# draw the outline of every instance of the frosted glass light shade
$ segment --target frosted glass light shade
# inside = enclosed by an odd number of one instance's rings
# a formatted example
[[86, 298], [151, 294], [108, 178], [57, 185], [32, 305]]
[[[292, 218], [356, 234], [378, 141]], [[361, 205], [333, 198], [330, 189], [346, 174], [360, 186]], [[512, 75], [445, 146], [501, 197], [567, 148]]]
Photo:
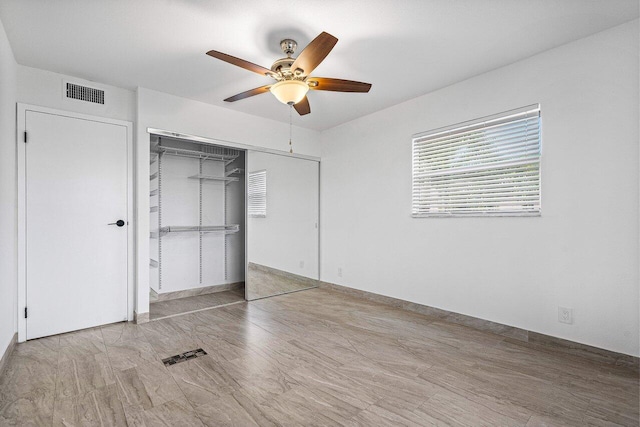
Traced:
[[298, 80], [284, 80], [273, 85], [270, 89], [271, 93], [281, 102], [285, 104], [292, 105], [301, 101], [305, 96], [309, 89], [307, 84]]

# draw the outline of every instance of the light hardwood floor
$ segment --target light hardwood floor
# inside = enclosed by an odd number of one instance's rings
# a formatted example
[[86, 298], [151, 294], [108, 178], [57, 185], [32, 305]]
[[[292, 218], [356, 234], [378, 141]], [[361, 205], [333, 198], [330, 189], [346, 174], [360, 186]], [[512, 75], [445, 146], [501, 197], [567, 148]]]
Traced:
[[[566, 426], [638, 426], [638, 373], [626, 367], [599, 363], [425, 316], [327, 290], [315, 289], [247, 303], [242, 303], [139, 325], [122, 323], [18, 344], [0, 384], [0, 425], [24, 425], [241, 426], [306, 425], [388, 426]], [[209, 355], [165, 368], [159, 359], [201, 347]]]

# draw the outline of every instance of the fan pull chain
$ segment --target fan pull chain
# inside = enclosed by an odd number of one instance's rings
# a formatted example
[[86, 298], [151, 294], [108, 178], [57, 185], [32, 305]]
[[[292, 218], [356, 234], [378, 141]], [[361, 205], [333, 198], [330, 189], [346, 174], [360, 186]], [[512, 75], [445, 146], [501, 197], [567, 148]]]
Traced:
[[289, 116], [290, 126], [290, 136], [289, 141], [290, 149], [290, 153], [293, 153], [292, 146], [292, 111], [293, 107], [294, 106], [290, 105], [290, 112]]

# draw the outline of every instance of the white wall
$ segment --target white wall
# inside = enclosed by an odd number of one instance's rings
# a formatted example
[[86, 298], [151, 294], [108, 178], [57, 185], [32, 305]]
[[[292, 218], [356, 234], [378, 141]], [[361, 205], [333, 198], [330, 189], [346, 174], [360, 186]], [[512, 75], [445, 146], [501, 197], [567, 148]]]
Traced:
[[[147, 128], [156, 128], [186, 134], [253, 146], [285, 151], [289, 151], [289, 124], [270, 120], [143, 88], [137, 89], [136, 139], [137, 143], [136, 156], [136, 193], [142, 195], [137, 202], [137, 263], [140, 267], [137, 272], [138, 287], [136, 305], [136, 312], [141, 313], [148, 312], [149, 302], [149, 217], [149, 183], [149, 146], [150, 140]], [[319, 132], [293, 126], [294, 151], [299, 154], [314, 156], [320, 156], [320, 136]]]
[[[19, 102], [101, 117], [131, 121], [135, 120], [135, 93], [129, 90], [86, 80], [66, 75], [40, 69], [18, 65], [17, 81]], [[101, 105], [67, 98], [63, 95], [64, 81], [105, 90], [105, 104]]]
[[[324, 132], [322, 136], [321, 193], [322, 280], [461, 313], [628, 354], [639, 355], [638, 222], [638, 81], [638, 20], [620, 26], [459, 83]], [[536, 103], [541, 103], [543, 128], [542, 187], [542, 218], [411, 218], [411, 138], [412, 134]], [[558, 323], [558, 306], [573, 308], [574, 325]]]
[[17, 330], [17, 241], [16, 149], [15, 117], [16, 105], [16, 70], [17, 66], [2, 23], [0, 20], [0, 358], [3, 354]]

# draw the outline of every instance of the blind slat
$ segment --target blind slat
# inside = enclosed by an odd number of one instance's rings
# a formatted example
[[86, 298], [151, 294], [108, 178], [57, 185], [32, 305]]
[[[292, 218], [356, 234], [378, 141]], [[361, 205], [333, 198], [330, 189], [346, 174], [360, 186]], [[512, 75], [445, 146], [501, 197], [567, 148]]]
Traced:
[[495, 169], [498, 169], [509, 166], [525, 166], [535, 164], [537, 164], [539, 157], [537, 154], [532, 156], [526, 157], [516, 160], [489, 162], [485, 164], [457, 167], [449, 169], [441, 169], [433, 171], [426, 169], [416, 169], [416, 176], [434, 176], [455, 175], [468, 172], [482, 172]]
[[473, 145], [466, 145], [462, 144], [451, 150], [443, 150], [439, 152], [434, 151], [428, 152], [419, 149], [418, 152], [414, 153], [414, 157], [418, 157], [423, 159], [455, 156], [461, 153], [480, 153], [488, 151], [498, 152], [516, 144], [528, 144], [535, 145], [538, 139], [538, 135], [520, 135], [505, 139], [486, 141], [481, 141]]
[[446, 143], [433, 145], [435, 141], [427, 141], [421, 144], [416, 144], [413, 146], [426, 152], [443, 151], [455, 149], [458, 146], [466, 144], [476, 144], [488, 140], [493, 140], [498, 141], [530, 135], [534, 136], [539, 133], [540, 127], [537, 125], [532, 127], [511, 129], [499, 132], [495, 132], [490, 134], [479, 132], [451, 140], [446, 141]]
[[538, 180], [538, 173], [531, 173], [505, 177], [481, 176], [470, 178], [458, 178], [450, 180], [442, 180], [432, 179], [435, 177], [428, 177], [418, 180], [413, 184], [416, 190], [423, 187], [426, 184], [437, 189], [438, 188], [453, 188], [484, 185], [489, 187], [497, 185], [508, 185], [521, 184], [529, 181]]
[[476, 128], [459, 133], [451, 134], [447, 136], [414, 138], [416, 145], [428, 145], [431, 143], [438, 143], [438, 145], [445, 145], [456, 141], [460, 139], [468, 138], [471, 135], [476, 135], [483, 134], [489, 136], [502, 133], [509, 132], [515, 129], [530, 128], [534, 128], [539, 126], [538, 117], [513, 122], [506, 122], [501, 125], [496, 125], [489, 127], [481, 128], [483, 127]]
[[472, 189], [457, 191], [448, 191], [446, 196], [442, 196], [443, 191], [431, 191], [418, 193], [421, 201], [432, 199], [439, 200], [443, 199], [448, 200], [456, 198], [464, 198], [479, 197], [503, 195], [521, 195], [538, 194], [538, 189], [534, 184], [529, 186], [524, 186], [503, 188], [505, 187], [482, 190]]
[[537, 147], [521, 146], [514, 143], [514, 146], [497, 152], [491, 152], [479, 154], [470, 154], [452, 158], [418, 159], [429, 163], [429, 170], [442, 170], [464, 167], [464, 166], [492, 162], [503, 162], [508, 159], [518, 159], [524, 156], [538, 156], [538, 152]]
[[434, 174], [427, 176], [416, 176], [414, 180], [416, 182], [424, 180], [429, 180], [434, 183], [443, 182], [474, 181], [485, 180], [516, 179], [539, 174], [537, 170], [531, 170], [530, 166], [527, 164], [525, 168], [519, 167], [514, 168], [509, 172], [493, 172], [496, 170], [488, 170], [470, 171], [453, 175], [449, 174]]

